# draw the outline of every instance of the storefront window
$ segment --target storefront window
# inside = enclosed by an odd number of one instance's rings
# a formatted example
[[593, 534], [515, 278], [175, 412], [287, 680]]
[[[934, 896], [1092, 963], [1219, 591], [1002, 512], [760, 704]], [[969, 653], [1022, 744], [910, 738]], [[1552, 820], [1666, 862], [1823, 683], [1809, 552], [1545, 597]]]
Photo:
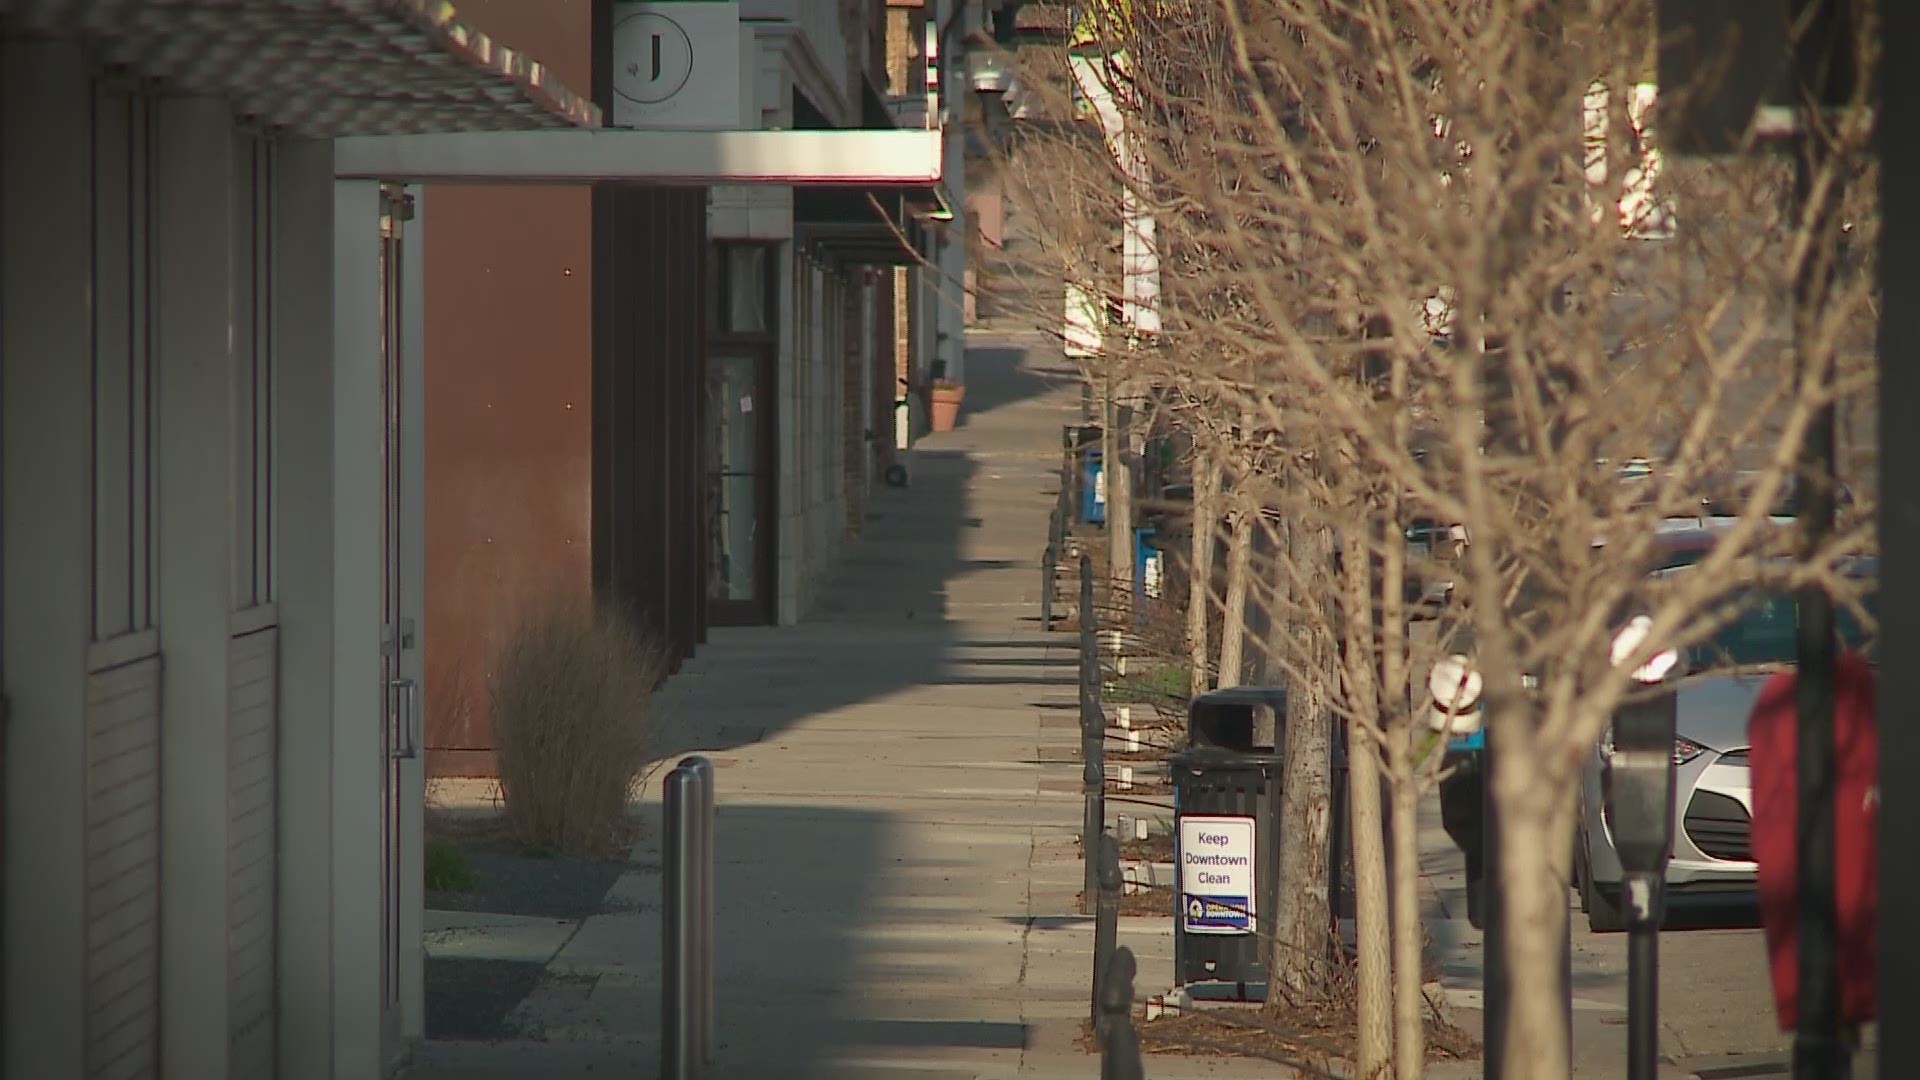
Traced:
[[722, 266], [720, 307], [723, 320], [722, 328], [726, 333], [762, 334], [771, 332], [769, 274], [770, 262], [766, 246], [722, 246], [720, 253]]

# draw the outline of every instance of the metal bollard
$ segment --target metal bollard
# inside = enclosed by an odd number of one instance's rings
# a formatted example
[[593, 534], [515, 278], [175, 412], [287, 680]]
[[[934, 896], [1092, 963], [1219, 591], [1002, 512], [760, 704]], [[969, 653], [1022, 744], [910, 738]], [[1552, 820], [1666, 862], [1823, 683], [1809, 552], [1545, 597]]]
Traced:
[[666, 777], [663, 784], [664, 817], [663, 856], [663, 957], [661, 1071], [663, 1080], [699, 1080], [713, 1055], [714, 1038], [713, 919], [713, 844], [714, 802], [712, 762], [697, 756], [684, 759]]
[[1132, 1024], [1132, 1006], [1137, 965], [1130, 948], [1122, 947], [1115, 951], [1102, 982], [1101, 1009], [1104, 1019], [1104, 1029], [1100, 1036], [1102, 1080], [1144, 1080], [1144, 1067], [1137, 1033]]
[[1098, 760], [1088, 760], [1083, 767], [1084, 809], [1082, 845], [1084, 874], [1082, 902], [1082, 913], [1091, 914], [1096, 912], [1099, 892], [1099, 868], [1098, 847], [1100, 839], [1104, 834], [1104, 767]]
[[1051, 632], [1053, 625], [1053, 603], [1058, 555], [1056, 548], [1051, 540], [1043, 553], [1041, 607], [1041, 620], [1043, 632]]
[[1111, 834], [1103, 832], [1099, 835], [1098, 852], [1098, 896], [1096, 910], [1092, 981], [1091, 1018], [1097, 1038], [1104, 1034], [1107, 1019], [1103, 1016], [1101, 990], [1105, 974], [1117, 947], [1117, 923], [1119, 902], [1124, 883], [1120, 865], [1118, 843]]
[[693, 1080], [701, 1075], [700, 1037], [695, 1001], [698, 990], [698, 876], [691, 865], [697, 848], [700, 801], [697, 776], [690, 770], [675, 767], [663, 781], [665, 827], [663, 839], [663, 922], [664, 934], [661, 1043], [662, 1080]]
[[694, 864], [699, 880], [699, 962], [695, 1002], [699, 1009], [700, 1049], [703, 1062], [711, 1063], [715, 1055], [716, 1037], [716, 956], [717, 937], [715, 925], [717, 901], [715, 885], [717, 841], [716, 788], [712, 761], [703, 755], [691, 755], [682, 759], [677, 766], [695, 774], [700, 792], [699, 810], [701, 843], [695, 854]]

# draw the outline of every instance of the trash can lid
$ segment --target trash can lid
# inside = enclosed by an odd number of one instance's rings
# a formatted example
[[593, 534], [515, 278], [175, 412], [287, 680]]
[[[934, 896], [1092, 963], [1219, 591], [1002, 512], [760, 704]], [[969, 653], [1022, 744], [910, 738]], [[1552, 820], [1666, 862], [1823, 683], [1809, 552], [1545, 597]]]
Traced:
[[1215, 746], [1197, 746], [1174, 752], [1166, 758], [1173, 767], [1200, 770], [1211, 768], [1257, 767], [1277, 767], [1284, 764], [1285, 759], [1283, 754], [1270, 750], [1244, 751]]
[[[1212, 691], [1195, 697], [1189, 701], [1187, 713], [1187, 742], [1189, 746], [1219, 746], [1236, 750], [1277, 749], [1283, 746], [1287, 696], [1285, 688], [1278, 686], [1241, 686]], [[1274, 747], [1263, 747], [1255, 743], [1256, 720], [1259, 707], [1270, 707], [1274, 715]]]
[[1262, 686], [1236, 686], [1209, 691], [1190, 699], [1193, 705], [1247, 706], [1267, 704], [1278, 710], [1284, 709], [1287, 698], [1287, 688], [1282, 685]]

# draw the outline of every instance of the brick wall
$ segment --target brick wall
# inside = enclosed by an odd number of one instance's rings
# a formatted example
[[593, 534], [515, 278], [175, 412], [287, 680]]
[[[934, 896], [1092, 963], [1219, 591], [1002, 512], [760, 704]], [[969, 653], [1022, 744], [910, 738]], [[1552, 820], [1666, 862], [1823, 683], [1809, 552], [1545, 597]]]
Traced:
[[912, 270], [900, 266], [893, 271], [892, 324], [892, 341], [894, 361], [893, 396], [895, 400], [905, 397], [909, 402], [908, 408], [912, 411], [912, 357], [911, 278]]

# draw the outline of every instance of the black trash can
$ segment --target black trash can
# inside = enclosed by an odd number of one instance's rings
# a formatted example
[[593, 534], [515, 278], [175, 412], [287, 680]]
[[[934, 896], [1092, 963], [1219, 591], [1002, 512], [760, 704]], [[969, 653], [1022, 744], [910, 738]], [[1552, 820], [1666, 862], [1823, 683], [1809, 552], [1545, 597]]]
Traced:
[[1266, 942], [1274, 931], [1274, 914], [1263, 899], [1274, 896], [1279, 863], [1282, 754], [1273, 746], [1256, 744], [1256, 717], [1259, 705], [1273, 708], [1277, 736], [1285, 714], [1285, 689], [1278, 687], [1239, 687], [1203, 694], [1189, 703], [1187, 748], [1170, 758], [1174, 788], [1176, 887], [1173, 910], [1175, 983], [1197, 1000], [1263, 1001], [1267, 991]]

